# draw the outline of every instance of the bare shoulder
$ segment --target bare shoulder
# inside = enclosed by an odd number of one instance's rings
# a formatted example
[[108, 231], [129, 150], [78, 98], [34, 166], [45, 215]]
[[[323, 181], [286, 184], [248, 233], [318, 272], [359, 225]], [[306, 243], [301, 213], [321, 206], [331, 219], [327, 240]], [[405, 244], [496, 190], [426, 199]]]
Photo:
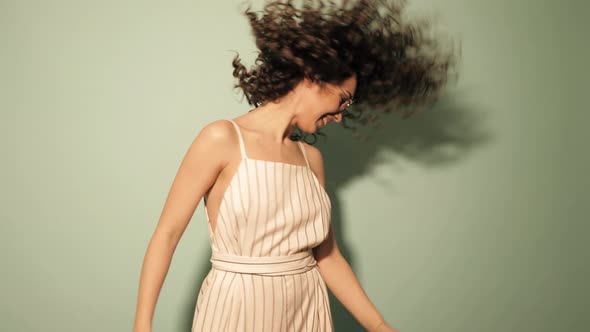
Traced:
[[312, 170], [324, 188], [325, 186], [325, 176], [324, 163], [323, 156], [321, 150], [314, 146], [303, 141], [302, 142], [304, 147]]
[[234, 142], [237, 138], [233, 125], [228, 120], [216, 120], [205, 125], [194, 139], [186, 156], [197, 155], [200, 162], [205, 162], [205, 159], [209, 160], [208, 164], [212, 163], [215, 164], [215, 168], [221, 169], [228, 163], [234, 148]]
[[228, 143], [232, 140], [234, 131], [233, 126], [229, 121], [225, 120], [216, 120], [205, 125], [201, 130], [198, 135], [196, 139], [206, 140], [210, 143], [214, 143], [219, 144]]

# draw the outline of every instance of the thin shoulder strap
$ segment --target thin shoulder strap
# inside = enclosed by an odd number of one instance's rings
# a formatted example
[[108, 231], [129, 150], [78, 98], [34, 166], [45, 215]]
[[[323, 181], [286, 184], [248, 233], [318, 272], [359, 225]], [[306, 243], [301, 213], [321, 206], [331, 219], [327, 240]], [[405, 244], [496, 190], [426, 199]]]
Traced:
[[305, 160], [308, 168], [310, 167], [307, 156], [303, 143], [300, 141], [298, 141], [301, 151], [302, 150], [304, 157]]
[[242, 159], [243, 159], [247, 158], [244, 141], [243, 140], [239, 127], [233, 120], [229, 119], [228, 119], [234, 126], [237, 132], [239, 139], [240, 148], [241, 154]]

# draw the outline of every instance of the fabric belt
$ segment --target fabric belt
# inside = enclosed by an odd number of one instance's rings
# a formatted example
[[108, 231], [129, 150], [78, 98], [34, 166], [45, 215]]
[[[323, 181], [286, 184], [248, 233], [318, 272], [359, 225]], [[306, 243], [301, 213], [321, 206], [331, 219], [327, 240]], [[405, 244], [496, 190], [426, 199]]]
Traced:
[[250, 256], [240, 256], [217, 252], [213, 252], [210, 260], [213, 268], [230, 272], [271, 276], [288, 275], [304, 273], [314, 268], [317, 264], [311, 249], [310, 250], [290, 255], [278, 256], [264, 256], [260, 257]]

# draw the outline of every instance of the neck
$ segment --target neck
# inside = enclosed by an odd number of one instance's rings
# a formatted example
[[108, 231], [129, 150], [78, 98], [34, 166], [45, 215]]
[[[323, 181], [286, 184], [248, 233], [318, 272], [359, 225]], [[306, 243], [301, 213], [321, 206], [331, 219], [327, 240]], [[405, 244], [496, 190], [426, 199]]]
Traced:
[[295, 96], [288, 95], [276, 103], [268, 102], [249, 112], [245, 117], [247, 124], [251, 130], [258, 132], [263, 139], [278, 144], [284, 144], [290, 141], [289, 137], [296, 130], [295, 121], [297, 110], [301, 108], [301, 101]]

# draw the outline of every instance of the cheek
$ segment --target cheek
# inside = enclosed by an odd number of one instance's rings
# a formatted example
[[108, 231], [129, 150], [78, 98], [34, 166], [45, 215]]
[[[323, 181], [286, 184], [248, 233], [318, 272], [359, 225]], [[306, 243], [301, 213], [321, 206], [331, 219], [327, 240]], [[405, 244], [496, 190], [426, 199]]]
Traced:
[[324, 101], [323, 103], [319, 103], [317, 106], [316, 112], [317, 118], [319, 118], [326, 115], [328, 113], [334, 112], [337, 105]]

